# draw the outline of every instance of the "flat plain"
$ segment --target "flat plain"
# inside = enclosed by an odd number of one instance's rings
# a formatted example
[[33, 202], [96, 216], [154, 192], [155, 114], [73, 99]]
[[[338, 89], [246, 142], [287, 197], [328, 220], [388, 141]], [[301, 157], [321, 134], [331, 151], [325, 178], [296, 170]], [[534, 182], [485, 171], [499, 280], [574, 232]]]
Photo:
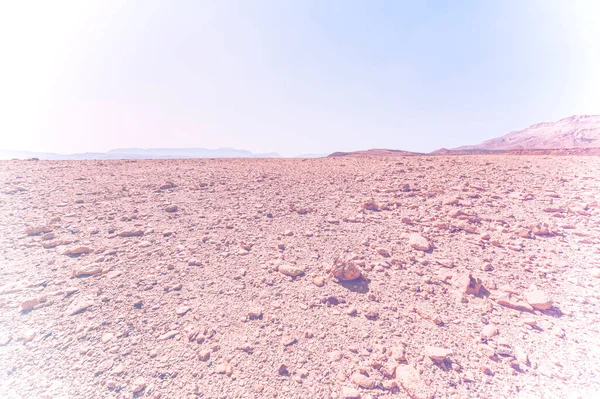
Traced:
[[389, 158], [221, 159], [126, 161], [0, 161], [0, 397], [10, 398], [591, 398], [600, 390], [600, 157], [520, 156], [419, 156]]

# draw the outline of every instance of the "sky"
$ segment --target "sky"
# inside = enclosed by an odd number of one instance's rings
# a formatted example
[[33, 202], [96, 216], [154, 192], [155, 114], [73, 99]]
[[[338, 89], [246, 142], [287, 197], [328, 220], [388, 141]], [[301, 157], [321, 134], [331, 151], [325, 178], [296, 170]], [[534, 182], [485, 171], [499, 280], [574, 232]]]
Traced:
[[1, 1], [0, 19], [0, 149], [66, 153], [107, 151], [114, 148], [193, 147], [211, 148], [232, 147], [258, 152], [277, 152], [283, 156], [376, 148], [429, 152], [439, 148], [473, 144], [545, 121], [553, 121], [577, 114], [600, 114], [600, 23], [600, 2], [596, 0], [489, 0], [408, 1], [298, 0], [186, 0]]

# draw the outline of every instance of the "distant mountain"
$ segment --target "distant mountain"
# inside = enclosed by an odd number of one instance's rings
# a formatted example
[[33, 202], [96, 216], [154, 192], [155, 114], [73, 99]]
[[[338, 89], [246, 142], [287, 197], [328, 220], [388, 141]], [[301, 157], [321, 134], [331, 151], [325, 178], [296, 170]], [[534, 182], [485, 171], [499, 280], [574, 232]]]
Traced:
[[109, 150], [107, 153], [85, 153], [63, 154], [39, 152], [21, 151], [0, 150], [0, 159], [22, 159], [37, 158], [41, 160], [94, 160], [129, 159], [165, 159], [188, 158], [280, 158], [280, 155], [276, 153], [253, 153], [249, 151], [229, 148], [212, 149], [196, 148], [153, 148], [147, 149], [131, 148]]
[[600, 148], [600, 115], [573, 116], [554, 122], [550, 122], [540, 123], [523, 130], [512, 132], [506, 135], [486, 141], [477, 145], [462, 146], [451, 150], [453, 152], [459, 151], [482, 150], [496, 151], [517, 150], [561, 149], [578, 148]]
[[384, 157], [407, 156], [414, 156], [425, 155], [427, 154], [405, 151], [401, 150], [379, 149], [371, 149], [367, 150], [363, 150], [350, 152], [335, 152], [327, 156], [330, 157]]

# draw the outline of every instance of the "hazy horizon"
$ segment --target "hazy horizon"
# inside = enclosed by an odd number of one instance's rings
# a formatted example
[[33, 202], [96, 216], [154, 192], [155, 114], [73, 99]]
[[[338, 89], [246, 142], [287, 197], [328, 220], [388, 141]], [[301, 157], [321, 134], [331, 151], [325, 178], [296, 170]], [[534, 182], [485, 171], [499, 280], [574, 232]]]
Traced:
[[237, 148], [259, 153], [275, 152], [286, 157], [302, 154], [384, 148], [423, 152], [478, 143], [540, 122], [555, 121], [573, 115], [600, 114], [600, 48], [595, 42], [600, 34], [595, 18], [600, 12], [600, 4], [594, 1], [510, 1], [496, 2], [375, 2], [337, 1], [321, 2], [231, 1], [217, 2], [191, 1], [134, 3], [110, 1], [36, 3], [35, 9], [21, 2], [0, 5], [0, 42], [5, 52], [0, 70], [0, 110], [0, 149], [62, 153], [103, 152], [118, 148]]

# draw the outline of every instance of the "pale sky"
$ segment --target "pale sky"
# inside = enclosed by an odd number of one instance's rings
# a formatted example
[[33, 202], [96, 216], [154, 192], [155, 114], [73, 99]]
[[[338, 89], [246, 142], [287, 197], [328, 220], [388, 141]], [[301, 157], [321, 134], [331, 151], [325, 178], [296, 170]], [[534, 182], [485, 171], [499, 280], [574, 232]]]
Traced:
[[71, 153], [127, 147], [232, 147], [258, 152], [277, 152], [284, 156], [375, 148], [386, 148], [422, 151], [472, 144], [544, 121], [553, 121], [575, 114], [600, 114], [600, 0], [381, 1], [321, 0], [163, 1], [57, 0], [53, 1], [1, 1], [0, 10], [0, 149]]

